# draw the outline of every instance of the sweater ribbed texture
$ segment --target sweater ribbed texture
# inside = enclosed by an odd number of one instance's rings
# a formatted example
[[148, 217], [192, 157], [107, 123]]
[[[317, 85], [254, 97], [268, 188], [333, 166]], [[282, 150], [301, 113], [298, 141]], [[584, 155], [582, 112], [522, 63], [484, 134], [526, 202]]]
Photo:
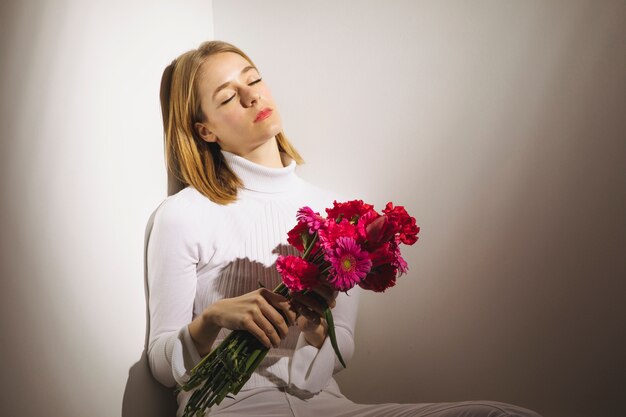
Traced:
[[[333, 200], [346, 201], [340, 196], [306, 182], [295, 173], [296, 162], [281, 152], [284, 168], [268, 168], [226, 151], [221, 151], [227, 163], [244, 184], [236, 202], [225, 206], [214, 203], [190, 186], [167, 198], [158, 206], [148, 244], [147, 257], [150, 321], [148, 357], [153, 376], [167, 387], [187, 381], [191, 369], [201, 359], [189, 335], [187, 325], [206, 308], [217, 300], [238, 296], [259, 288], [259, 282], [271, 290], [280, 283], [280, 277], [274, 266], [278, 255], [298, 254], [297, 250], [287, 243], [287, 233], [296, 223], [296, 211], [304, 205], [325, 215], [325, 207], [331, 207]], [[307, 344], [297, 327], [293, 326], [278, 348], [272, 349], [242, 390], [264, 386], [286, 387], [306, 395], [317, 392], [331, 384], [336, 388], [332, 375], [341, 368], [327, 339], [320, 350]], [[348, 295], [340, 293], [333, 311], [339, 344], [344, 359], [349, 360], [354, 348], [353, 336], [359, 293], [355, 287]], [[181, 392], [178, 399], [180, 416], [191, 393]], [[230, 331], [222, 328], [213, 347], [225, 338]]]

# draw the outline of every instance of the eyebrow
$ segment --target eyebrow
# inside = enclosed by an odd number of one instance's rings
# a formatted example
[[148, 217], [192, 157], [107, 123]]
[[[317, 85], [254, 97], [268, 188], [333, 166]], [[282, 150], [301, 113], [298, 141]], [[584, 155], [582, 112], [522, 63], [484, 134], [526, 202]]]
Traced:
[[[227, 86], [232, 82], [228, 81], [218, 86], [214, 93], [212, 97], [212, 99], [214, 99], [218, 92], [227, 87]], [[240, 75], [242, 75], [247, 72], [253, 69], [257, 70], [254, 66], [250, 65], [244, 67], [240, 73]]]

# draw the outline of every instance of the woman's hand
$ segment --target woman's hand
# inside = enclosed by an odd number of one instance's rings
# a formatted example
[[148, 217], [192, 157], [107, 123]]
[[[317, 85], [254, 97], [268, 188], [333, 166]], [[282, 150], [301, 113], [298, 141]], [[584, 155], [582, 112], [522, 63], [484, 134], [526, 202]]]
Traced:
[[290, 308], [290, 304], [287, 299], [264, 288], [262, 288], [240, 296], [220, 300], [207, 307], [189, 326], [189, 330], [199, 352], [203, 356], [208, 353], [220, 329], [225, 328], [233, 330], [245, 330], [251, 333], [268, 348], [277, 347], [282, 339], [286, 337], [289, 330], [288, 326], [294, 324], [296, 320], [296, 313]]
[[314, 289], [315, 295], [303, 295], [299, 293], [293, 293], [291, 303], [292, 307], [298, 314], [296, 322], [297, 326], [303, 334], [308, 343], [318, 348], [322, 346], [327, 335], [328, 326], [323, 316], [326, 305], [332, 309], [336, 303], [335, 299], [338, 293], [325, 284], [322, 284]]

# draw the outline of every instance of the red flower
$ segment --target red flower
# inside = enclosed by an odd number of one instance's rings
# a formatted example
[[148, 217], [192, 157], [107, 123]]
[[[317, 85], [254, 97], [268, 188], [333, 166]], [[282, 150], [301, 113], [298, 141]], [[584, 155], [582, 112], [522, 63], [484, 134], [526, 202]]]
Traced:
[[384, 244], [393, 240], [400, 229], [399, 225], [391, 218], [385, 215], [376, 218], [367, 225], [365, 229], [367, 237], [368, 247], [374, 249]]
[[335, 200], [332, 208], [325, 208], [329, 219], [335, 220], [341, 216], [350, 222], [355, 215], [359, 217], [369, 212], [374, 210], [373, 205], [365, 203], [361, 200], [354, 200], [343, 203], [339, 203]]
[[395, 267], [389, 264], [384, 264], [372, 269], [372, 270], [365, 278], [357, 284], [364, 289], [376, 292], [383, 292], [387, 289], [394, 286], [396, 282], [396, 273], [397, 271]]
[[381, 215], [374, 210], [371, 210], [360, 217], [356, 225], [357, 229], [357, 233], [359, 234], [359, 243], [362, 245], [367, 239], [367, 226]]
[[288, 240], [287, 238], [288, 243], [297, 248], [300, 252], [304, 252], [304, 247], [303, 234], [308, 235], [308, 227], [307, 223], [303, 222], [298, 222], [295, 227], [288, 232]]
[[293, 291], [298, 291], [315, 286], [320, 277], [321, 271], [328, 271], [327, 280], [338, 287], [348, 288], [357, 283], [364, 289], [381, 292], [395, 285], [397, 277], [406, 273], [409, 268], [399, 249], [400, 243], [411, 245], [417, 241], [420, 228], [416, 224], [415, 219], [408, 214], [403, 206], [394, 206], [392, 202], [388, 202], [382, 213], [378, 213], [373, 206], [359, 199], [341, 203], [334, 201], [332, 208], [326, 208], [328, 218], [324, 218], [310, 208], [305, 206], [298, 210], [297, 217], [298, 223], [288, 234], [288, 242], [302, 253], [311, 240], [317, 235], [314, 246], [309, 252], [307, 260], [297, 257], [280, 257], [277, 263], [277, 268], [283, 277], [284, 284]]
[[318, 268], [314, 265], [297, 256], [290, 255], [286, 256], [278, 256], [276, 263], [276, 267], [279, 273], [281, 274], [283, 283], [292, 291], [295, 292], [302, 291], [306, 289], [312, 289], [318, 282], [320, 274]]
[[397, 267], [399, 272], [400, 276], [408, 272], [408, 264], [400, 254], [398, 254], [396, 260], [393, 264], [393, 266]]
[[374, 250], [370, 252], [370, 258], [374, 267], [376, 267], [385, 264], [392, 264], [395, 260], [394, 251], [390, 242], [387, 242], [382, 245]]
[[401, 275], [405, 274], [408, 270], [408, 265], [407, 263], [401, 255], [401, 252], [399, 248], [399, 244], [398, 242], [394, 242], [392, 246], [393, 248], [394, 246], [394, 258], [392, 262], [392, 265], [398, 269], [399, 275]]
[[337, 239], [341, 237], [349, 237], [359, 241], [359, 236], [357, 227], [344, 218], [339, 223], [333, 222], [335, 221], [328, 222], [327, 227], [319, 230], [318, 232], [319, 236], [319, 241], [325, 250], [330, 250], [336, 246]]
[[409, 216], [403, 206], [399, 206], [393, 207], [393, 202], [388, 202], [385, 209], [383, 211], [389, 218], [392, 222], [398, 224], [399, 237], [400, 241], [405, 244], [410, 245], [414, 244], [418, 239], [417, 235], [420, 229], [416, 224], [416, 221], [414, 217]]

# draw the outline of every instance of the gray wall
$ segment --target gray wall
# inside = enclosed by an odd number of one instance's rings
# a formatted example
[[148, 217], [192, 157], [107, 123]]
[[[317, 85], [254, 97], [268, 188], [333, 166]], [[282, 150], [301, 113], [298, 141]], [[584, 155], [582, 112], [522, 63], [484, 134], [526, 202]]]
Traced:
[[381, 207], [388, 199], [406, 206], [422, 228], [417, 245], [405, 249], [411, 271], [383, 296], [372, 294], [363, 299], [357, 329], [357, 349], [354, 359], [338, 378], [346, 395], [358, 402], [429, 402], [488, 398], [525, 405], [551, 417], [626, 416], [626, 407], [618, 401], [626, 390], [624, 279], [626, 272], [626, 3], [613, 1], [271, 1], [257, 2], [214, 0], [215, 37], [238, 44], [257, 62], [279, 103], [287, 134], [308, 161], [300, 173], [311, 181], [358, 196]]

